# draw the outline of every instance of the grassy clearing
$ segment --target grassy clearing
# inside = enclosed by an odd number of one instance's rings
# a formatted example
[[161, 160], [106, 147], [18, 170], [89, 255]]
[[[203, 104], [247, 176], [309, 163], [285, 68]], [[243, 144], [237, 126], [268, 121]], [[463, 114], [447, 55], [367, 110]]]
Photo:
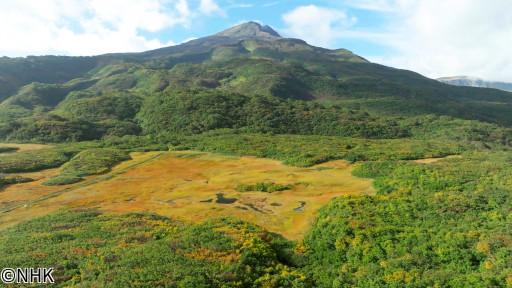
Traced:
[[44, 185], [63, 185], [75, 183], [81, 181], [85, 176], [103, 174], [109, 172], [113, 166], [123, 161], [131, 159], [128, 152], [116, 149], [106, 149], [97, 148], [93, 149], [88, 149], [81, 152], [74, 157], [67, 163], [62, 166], [59, 175], [52, 178], [45, 182]]
[[438, 162], [444, 159], [460, 158], [463, 156], [459, 155], [450, 155], [450, 156], [434, 158], [430, 158], [420, 159], [414, 160], [415, 163], [424, 164], [430, 164]]
[[[345, 161], [332, 161], [321, 165], [305, 168], [287, 166], [278, 161], [251, 157], [228, 157], [216, 154], [192, 152], [167, 152], [157, 159], [135, 167], [130, 166], [155, 156], [155, 152], [133, 154], [133, 160], [126, 161], [116, 166], [111, 173], [104, 175], [102, 179], [90, 184], [95, 178], [88, 179], [87, 186], [81, 187], [81, 183], [65, 186], [66, 192], [54, 197], [46, 199], [44, 195], [50, 195], [59, 191], [57, 187], [41, 186], [41, 182], [22, 184], [9, 187], [0, 196], [0, 202], [17, 200], [21, 203], [30, 203], [30, 209], [15, 209], [0, 216], [0, 222], [12, 224], [39, 215], [43, 215], [62, 207], [97, 207], [103, 210], [122, 213], [148, 211], [194, 223], [213, 218], [232, 216], [259, 225], [271, 231], [280, 233], [291, 239], [300, 239], [307, 230], [318, 209], [334, 197], [348, 195], [373, 194], [372, 181], [351, 176], [352, 166]], [[297, 183], [289, 190], [270, 193], [236, 191], [239, 185], [251, 185], [255, 183]], [[230, 199], [231, 204], [215, 203], [219, 193], [223, 194], [223, 199]], [[303, 210], [298, 212], [293, 210], [300, 206], [302, 201], [306, 203]], [[45, 201], [34, 201], [42, 197]], [[123, 174], [115, 174], [122, 170]]]
[[0, 229], [3, 229], [38, 216], [42, 216], [60, 209], [67, 204], [63, 203], [56, 205], [38, 205], [49, 201], [63, 194], [83, 191], [88, 187], [92, 186], [104, 181], [125, 173], [130, 170], [150, 162], [161, 156], [163, 152], [155, 152], [141, 153], [135, 152], [130, 154], [133, 160], [125, 161], [114, 167], [111, 172], [104, 175], [92, 176], [88, 177], [82, 182], [75, 184], [60, 186], [49, 186], [41, 184], [53, 177], [59, 175], [59, 169], [49, 169], [35, 172], [25, 173], [19, 173], [20, 176], [34, 179], [34, 181], [26, 183], [22, 183], [5, 187], [0, 194]]
[[39, 150], [40, 149], [51, 148], [51, 146], [50, 145], [42, 144], [26, 144], [8, 143], [0, 143], [0, 152], [2, 148], [16, 148], [16, 151], [22, 152], [25, 151]]

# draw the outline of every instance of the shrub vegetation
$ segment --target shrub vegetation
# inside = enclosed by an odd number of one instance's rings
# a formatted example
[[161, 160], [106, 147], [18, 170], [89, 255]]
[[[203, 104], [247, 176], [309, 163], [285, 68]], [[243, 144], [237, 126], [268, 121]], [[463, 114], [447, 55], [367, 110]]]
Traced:
[[34, 220], [10, 229], [0, 235], [1, 267], [55, 267], [56, 287], [80, 286], [115, 287], [310, 287], [304, 274], [298, 268], [299, 260], [293, 250], [293, 244], [279, 236], [265, 231], [258, 227], [237, 220], [225, 219], [212, 220], [201, 224], [186, 224], [167, 218], [151, 214], [103, 215], [95, 211], [66, 211]]
[[79, 153], [68, 162], [61, 167], [60, 174], [50, 179], [43, 184], [48, 185], [62, 185], [75, 183], [81, 181], [85, 176], [102, 174], [110, 171], [113, 166], [118, 163], [130, 159], [128, 152], [117, 149], [112, 149], [94, 148], [85, 150]]
[[275, 192], [289, 190], [293, 188], [293, 185], [289, 184], [278, 184], [271, 182], [259, 182], [255, 184], [241, 184], [237, 186], [237, 191], [242, 192], [250, 192], [254, 191], [270, 193]]
[[510, 182], [512, 178], [512, 170], [509, 164], [512, 159], [510, 153], [477, 153], [465, 155], [460, 159], [450, 159], [426, 165], [407, 162], [367, 162], [359, 166], [354, 174], [374, 178], [378, 191], [376, 196], [337, 198], [321, 210], [314, 226], [304, 241], [307, 250], [308, 264], [306, 269], [320, 287], [510, 287], [512, 271], [512, 235], [512, 208]]

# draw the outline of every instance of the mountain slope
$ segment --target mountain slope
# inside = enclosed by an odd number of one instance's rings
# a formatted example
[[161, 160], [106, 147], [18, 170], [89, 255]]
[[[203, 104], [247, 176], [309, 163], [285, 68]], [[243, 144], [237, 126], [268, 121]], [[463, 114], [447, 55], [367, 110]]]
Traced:
[[98, 65], [98, 57], [77, 57], [55, 56], [42, 56], [38, 57], [30, 56], [25, 58], [16, 58], [0, 57], [0, 101], [13, 94], [22, 86], [33, 82], [50, 83], [61, 83], [66, 82], [83, 75]]
[[512, 83], [502, 82], [487, 81], [482, 79], [472, 77], [464, 76], [457, 76], [453, 77], [446, 77], [438, 78], [437, 80], [444, 83], [459, 86], [479, 87], [484, 88], [491, 88], [498, 89], [510, 92], [512, 92]]
[[[335, 109], [349, 128], [362, 118], [351, 119], [342, 109], [355, 110], [355, 116], [370, 112], [372, 121], [380, 117], [414, 116], [428, 114], [446, 115], [459, 118], [491, 122], [507, 126], [512, 125], [512, 94], [503, 91], [447, 85], [410, 71], [396, 69], [372, 63], [345, 49], [331, 50], [312, 46], [299, 39], [283, 38], [270, 27], [248, 22], [207, 37], [196, 39], [180, 45], [139, 53], [108, 54], [91, 57], [61, 57], [53, 56], [0, 59], [0, 139], [55, 141], [89, 139], [112, 135], [123, 135], [144, 132], [138, 112], [146, 105], [157, 105], [158, 101], [146, 100], [161, 94], [170, 95], [172, 91], [211, 90], [229, 95], [234, 93], [252, 97], [275, 97], [268, 103], [290, 106], [282, 111], [305, 114], [309, 106], [300, 104], [294, 109], [295, 102], [282, 102], [278, 99], [304, 100], [339, 105]], [[338, 132], [326, 132], [325, 127], [338, 122], [324, 118], [318, 123], [324, 128], [308, 132], [334, 135]], [[202, 123], [201, 127], [228, 128], [245, 127], [240, 123], [228, 124], [221, 121], [214, 125]], [[287, 134], [306, 128], [282, 127], [276, 130]], [[264, 131], [274, 131], [278, 122], [266, 122]], [[378, 131], [366, 131], [363, 135], [379, 135]], [[241, 115], [261, 112], [243, 110]], [[190, 128], [186, 131], [203, 131], [203, 129]], [[390, 135], [406, 135], [399, 132]]]

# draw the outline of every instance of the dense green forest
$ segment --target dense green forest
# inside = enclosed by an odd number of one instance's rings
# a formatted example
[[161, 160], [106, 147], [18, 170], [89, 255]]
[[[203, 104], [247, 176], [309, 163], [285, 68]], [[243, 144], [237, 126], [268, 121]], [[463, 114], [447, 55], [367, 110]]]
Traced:
[[286, 100], [276, 97], [254, 96], [250, 97], [222, 92], [192, 91], [181, 91], [179, 92], [159, 94], [148, 99], [138, 116], [144, 132], [151, 134], [174, 133], [197, 134], [208, 131], [223, 128], [235, 128], [248, 132], [257, 132], [281, 134], [303, 134], [349, 136], [367, 138], [398, 138], [408, 136], [407, 128], [401, 128], [397, 121], [375, 118], [363, 112], [344, 109], [340, 106], [327, 106], [313, 102]]
[[512, 134], [512, 129], [495, 124], [432, 114], [411, 117], [399, 116], [386, 116], [340, 103], [323, 103], [279, 98], [274, 96], [250, 96], [218, 90], [194, 89], [195, 90], [182, 89], [155, 93], [144, 98], [130, 92], [109, 92], [108, 95], [92, 96], [88, 93], [71, 93], [72, 98], [64, 101], [50, 114], [33, 113], [34, 115], [0, 123], [0, 135], [7, 141], [38, 142], [53, 142], [84, 141], [115, 136], [178, 134], [191, 135], [224, 128], [234, 129], [246, 133], [261, 133], [338, 136], [374, 139], [446, 137], [467, 140], [481, 140], [505, 144]]
[[466, 154], [462, 157], [440, 161], [430, 165], [414, 164], [403, 162], [367, 162], [360, 165], [354, 173], [359, 176], [376, 178], [375, 185], [378, 191], [376, 196], [336, 199], [322, 209], [313, 229], [305, 239], [305, 245], [308, 249], [308, 270], [321, 287], [505, 287], [512, 285], [512, 241], [512, 209], [510, 184], [512, 180], [511, 153], [477, 152]]
[[101, 287], [249, 287], [254, 285], [261, 287], [310, 287], [310, 283], [294, 263], [299, 261], [293, 252], [294, 244], [279, 236], [265, 231], [252, 225], [231, 219], [221, 219], [195, 225], [190, 225], [152, 214], [133, 214], [117, 216], [103, 215], [96, 211], [66, 211], [25, 223], [0, 235], [0, 250], [4, 251], [0, 261], [1, 267], [52, 266], [56, 269], [55, 277], [59, 287], [78, 285]]
[[[0, 147], [0, 194], [7, 186], [34, 180], [19, 174], [59, 167], [58, 173], [43, 183], [45, 188], [75, 183], [110, 171], [115, 165], [132, 158], [130, 152], [195, 150], [229, 155], [271, 158], [292, 166], [309, 167], [341, 158], [354, 166], [353, 176], [373, 179], [374, 195], [338, 197], [321, 209], [304, 239], [293, 242], [255, 225], [235, 219], [213, 219], [204, 223], [186, 223], [149, 213], [110, 214], [91, 209], [67, 209], [4, 229], [0, 235], [0, 267], [56, 267], [57, 287], [483, 287], [512, 287], [512, 93], [495, 90], [449, 86], [412, 72], [373, 64], [345, 49], [332, 50], [311, 46], [302, 40], [282, 38], [270, 28], [250, 23], [176, 46], [140, 53], [112, 54], [89, 57], [54, 57], [0, 58], [0, 142], [51, 143], [47, 148], [23, 151], [10, 147]], [[277, 193], [293, 189], [293, 183], [266, 182], [238, 185], [238, 192]], [[18, 204], [10, 199], [0, 203], [2, 214]]]

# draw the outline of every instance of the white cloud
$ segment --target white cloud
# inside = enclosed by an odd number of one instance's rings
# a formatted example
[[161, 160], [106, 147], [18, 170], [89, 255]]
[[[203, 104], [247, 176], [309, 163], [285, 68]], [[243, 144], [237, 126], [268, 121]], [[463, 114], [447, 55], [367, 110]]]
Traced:
[[369, 39], [393, 48], [393, 53], [385, 57], [384, 56], [369, 58], [385, 64], [417, 71], [431, 77], [462, 75], [476, 76], [492, 80], [512, 81], [512, 55], [510, 46], [512, 42], [512, 12], [512, 1], [508, 0], [406, 0], [378, 1], [372, 2], [387, 2], [388, 7], [389, 19], [393, 19], [385, 31], [378, 37]]
[[173, 44], [173, 42], [162, 42], [158, 39], [146, 35], [176, 26], [188, 27], [195, 17], [204, 14], [216, 13], [220, 8], [212, 1], [201, 1], [196, 13], [190, 8], [188, 0], [146, 0], [142, 1], [132, 0], [40, 0], [36, 1], [24, 0], [2, 1], [0, 5], [0, 18], [3, 22], [0, 26], [0, 55], [17, 56], [50, 54], [71, 55], [90, 55], [113, 52], [127, 52], [147, 50]]
[[223, 16], [227, 15], [225, 13], [214, 0], [201, 0], [200, 3], [199, 10], [203, 13], [207, 15], [218, 14]]
[[314, 5], [310, 5], [306, 6], [300, 6], [289, 12], [283, 15], [283, 20], [287, 27], [286, 27], [284, 31], [286, 35], [303, 39], [314, 45], [329, 47], [338, 39], [339, 39], [348, 28], [355, 24], [357, 20], [355, 17], [349, 17], [343, 10], [321, 7]]

